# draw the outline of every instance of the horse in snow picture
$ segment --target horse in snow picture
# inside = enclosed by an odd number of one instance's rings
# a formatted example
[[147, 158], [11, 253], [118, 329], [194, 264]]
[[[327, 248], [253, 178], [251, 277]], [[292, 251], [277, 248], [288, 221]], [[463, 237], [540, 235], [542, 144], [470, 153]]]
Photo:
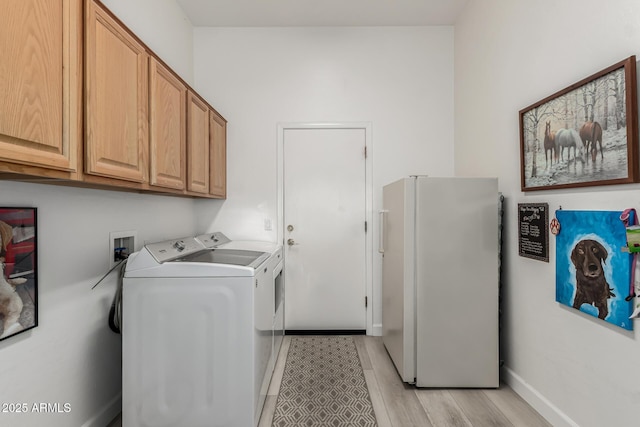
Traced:
[[602, 137], [603, 131], [601, 125], [597, 122], [588, 121], [584, 123], [580, 130], [580, 135], [588, 162], [588, 156], [590, 152], [592, 160], [595, 163], [597, 156], [597, 143], [600, 145], [601, 160], [603, 160]]
[[[553, 158], [556, 154], [555, 149], [556, 151], [555, 138], [555, 132], [551, 130], [551, 125], [549, 121], [546, 122], [545, 131], [544, 141], [545, 159], [546, 165], [547, 167], [550, 159], [552, 165], [553, 163]], [[549, 161], [547, 158], [547, 153], [549, 150]]]
[[581, 146], [582, 142], [579, 135], [577, 131], [573, 129], [566, 129], [564, 128], [557, 131], [555, 135], [555, 149], [556, 151], [555, 156], [557, 161], [560, 155], [561, 160], [565, 160], [563, 158], [564, 149], [567, 148], [568, 150], [568, 157], [567, 161], [571, 160], [570, 159], [570, 153], [572, 146], [574, 150], [574, 159], [576, 159], [576, 151], [578, 146], [582, 147]]

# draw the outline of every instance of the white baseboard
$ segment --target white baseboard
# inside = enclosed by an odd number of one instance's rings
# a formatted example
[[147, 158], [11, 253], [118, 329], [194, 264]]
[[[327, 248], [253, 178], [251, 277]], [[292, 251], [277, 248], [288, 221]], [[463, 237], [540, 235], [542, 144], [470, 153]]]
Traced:
[[522, 378], [507, 367], [502, 367], [503, 373], [502, 379], [519, 395], [532, 407], [538, 411], [545, 419], [555, 427], [581, 427], [568, 416]]
[[382, 324], [374, 324], [372, 327], [372, 336], [382, 336]]
[[82, 427], [103, 427], [108, 426], [111, 421], [121, 412], [122, 400], [122, 396], [120, 392], [119, 394], [106, 404], [100, 412], [90, 419], [83, 424]]

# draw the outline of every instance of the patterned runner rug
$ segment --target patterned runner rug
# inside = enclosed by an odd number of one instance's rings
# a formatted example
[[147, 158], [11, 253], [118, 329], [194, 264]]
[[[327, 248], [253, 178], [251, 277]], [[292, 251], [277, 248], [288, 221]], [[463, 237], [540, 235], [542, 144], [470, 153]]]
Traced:
[[324, 426], [341, 427], [352, 426], [373, 427], [377, 425], [371, 401], [353, 338], [349, 336], [301, 336], [292, 337], [276, 405], [272, 426], [277, 427], [306, 426]]

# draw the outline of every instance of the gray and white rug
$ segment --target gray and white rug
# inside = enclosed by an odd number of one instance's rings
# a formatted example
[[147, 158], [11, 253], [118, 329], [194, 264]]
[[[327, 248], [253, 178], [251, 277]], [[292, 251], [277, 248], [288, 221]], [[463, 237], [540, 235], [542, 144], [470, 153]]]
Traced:
[[350, 426], [373, 427], [377, 426], [373, 408], [354, 341], [351, 336], [303, 336], [292, 337], [276, 405], [272, 427], [309, 426], [320, 426], [345, 427]]

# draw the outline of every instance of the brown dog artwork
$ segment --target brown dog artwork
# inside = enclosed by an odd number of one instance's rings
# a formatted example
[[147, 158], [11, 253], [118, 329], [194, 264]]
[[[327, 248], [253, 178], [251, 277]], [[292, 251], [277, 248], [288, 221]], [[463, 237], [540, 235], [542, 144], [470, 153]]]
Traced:
[[633, 329], [633, 323], [629, 318], [632, 312], [632, 302], [624, 300], [628, 296], [631, 277], [632, 255], [622, 250], [626, 245], [626, 227], [620, 218], [622, 211], [580, 211], [558, 210], [555, 217], [560, 223], [560, 231], [556, 238], [556, 301], [581, 312], [628, 330]]
[[597, 308], [599, 319], [605, 319], [609, 312], [607, 301], [610, 298], [615, 296], [605, 277], [603, 264], [606, 260], [608, 255], [607, 251], [602, 244], [594, 240], [588, 239], [578, 241], [571, 254], [571, 260], [576, 270], [576, 291], [573, 304], [574, 308], [579, 309], [584, 304], [590, 304]]

